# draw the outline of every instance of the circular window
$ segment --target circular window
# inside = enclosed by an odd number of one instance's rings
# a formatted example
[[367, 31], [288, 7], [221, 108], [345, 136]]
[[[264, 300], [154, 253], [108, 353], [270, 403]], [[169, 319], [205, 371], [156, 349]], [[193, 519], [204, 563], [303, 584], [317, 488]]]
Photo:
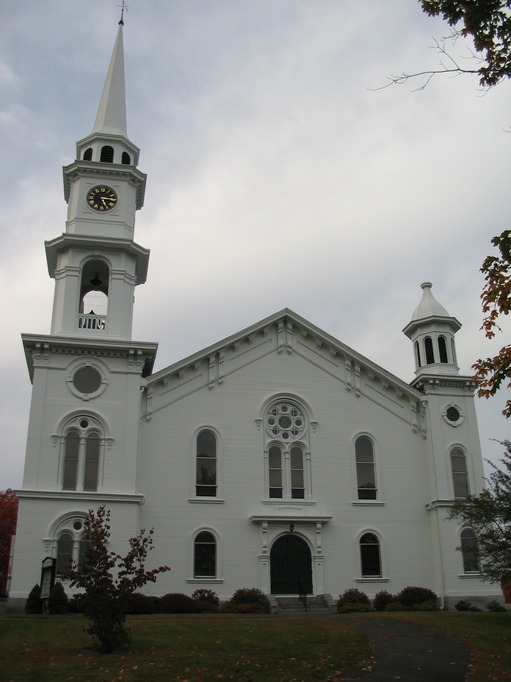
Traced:
[[89, 421], [86, 419], [82, 419], [80, 422], [80, 427], [84, 429], [86, 429], [89, 425]]
[[77, 391], [81, 393], [88, 394], [94, 393], [101, 387], [102, 377], [98, 370], [90, 366], [85, 366], [76, 371], [73, 376], [73, 384]]
[[266, 416], [266, 429], [270, 436], [280, 439], [284, 441], [289, 441], [301, 437], [304, 431], [305, 425], [305, 420], [301, 411], [294, 405], [284, 402], [273, 404], [269, 409]]
[[453, 426], [457, 426], [463, 422], [464, 416], [460, 409], [456, 405], [450, 404], [446, 408], [442, 414], [443, 418], [449, 425]]
[[81, 530], [82, 526], [82, 522], [77, 520], [73, 524], [73, 529], [77, 531]]

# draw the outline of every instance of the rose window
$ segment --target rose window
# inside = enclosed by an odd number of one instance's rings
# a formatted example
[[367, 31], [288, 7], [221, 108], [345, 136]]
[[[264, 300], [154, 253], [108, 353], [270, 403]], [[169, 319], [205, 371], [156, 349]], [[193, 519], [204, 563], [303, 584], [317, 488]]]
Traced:
[[305, 428], [305, 420], [302, 412], [295, 405], [285, 402], [279, 402], [271, 406], [266, 415], [266, 428], [270, 436], [286, 441], [291, 441], [301, 437]]

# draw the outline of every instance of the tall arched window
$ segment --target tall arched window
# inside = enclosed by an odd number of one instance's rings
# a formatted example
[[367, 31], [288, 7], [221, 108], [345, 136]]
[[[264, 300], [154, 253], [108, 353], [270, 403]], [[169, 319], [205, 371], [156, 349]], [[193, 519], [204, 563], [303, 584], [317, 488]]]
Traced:
[[382, 577], [381, 567], [380, 544], [378, 538], [374, 533], [368, 532], [361, 536], [359, 544], [360, 548], [361, 573], [362, 577]]
[[438, 343], [440, 362], [443, 363], [448, 363], [448, 359], [447, 346], [445, 338], [446, 337], [440, 336], [438, 338]]
[[102, 454], [104, 443], [101, 426], [97, 420], [88, 416], [79, 416], [70, 421], [67, 425], [62, 440], [63, 453], [62, 460], [61, 485], [63, 490], [88, 491], [98, 491]]
[[197, 434], [196, 449], [196, 495], [200, 496], [215, 497], [217, 493], [217, 438], [213, 431], [209, 429], [204, 429]]
[[266, 487], [268, 499], [306, 499], [310, 494], [310, 452], [307, 451], [306, 444], [308, 436], [307, 421], [304, 410], [296, 403], [289, 400], [278, 400], [268, 407], [264, 416], [266, 443], [265, 455], [266, 463]]
[[208, 531], [201, 531], [196, 536], [194, 542], [194, 578], [216, 578], [216, 540], [214, 534]]
[[465, 454], [462, 449], [458, 447], [453, 447], [450, 453], [454, 497], [457, 499], [462, 499], [467, 497], [470, 493], [466, 460]]
[[373, 444], [370, 438], [364, 435], [357, 438], [355, 445], [356, 463], [358, 498], [360, 500], [375, 500], [377, 497], [377, 492], [375, 470]]
[[424, 341], [425, 350], [426, 358], [426, 364], [433, 364], [434, 362], [434, 354], [433, 343], [431, 337], [426, 337]]
[[68, 573], [73, 567], [73, 546], [74, 542], [73, 537], [70, 533], [64, 532], [59, 537], [57, 543], [57, 559], [56, 572], [60, 575]]
[[463, 567], [464, 573], [479, 573], [479, 567], [476, 536], [470, 527], [462, 530], [460, 537], [461, 541], [461, 549], [463, 561]]
[[416, 359], [417, 363], [417, 367], [421, 368], [421, 360], [420, 347], [418, 342], [415, 342]]

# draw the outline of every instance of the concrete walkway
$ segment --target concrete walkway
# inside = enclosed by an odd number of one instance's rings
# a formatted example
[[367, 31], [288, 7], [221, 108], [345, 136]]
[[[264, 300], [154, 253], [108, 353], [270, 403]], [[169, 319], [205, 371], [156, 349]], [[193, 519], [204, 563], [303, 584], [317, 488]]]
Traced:
[[398, 620], [388, 619], [373, 619], [357, 616], [350, 619], [348, 625], [360, 631], [369, 638], [373, 651], [373, 657], [366, 669], [349, 669], [342, 672], [341, 679], [346, 682], [355, 682], [361, 680], [369, 680], [373, 682], [459, 682], [465, 681], [470, 661], [470, 651], [468, 647], [434, 629]]

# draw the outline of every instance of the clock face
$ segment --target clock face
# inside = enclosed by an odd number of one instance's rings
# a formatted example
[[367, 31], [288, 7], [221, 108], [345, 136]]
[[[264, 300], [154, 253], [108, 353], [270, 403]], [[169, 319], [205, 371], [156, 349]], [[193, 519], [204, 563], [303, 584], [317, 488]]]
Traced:
[[87, 204], [94, 210], [103, 212], [108, 211], [116, 207], [118, 199], [116, 192], [111, 188], [107, 186], [94, 186], [89, 191], [87, 195]]

